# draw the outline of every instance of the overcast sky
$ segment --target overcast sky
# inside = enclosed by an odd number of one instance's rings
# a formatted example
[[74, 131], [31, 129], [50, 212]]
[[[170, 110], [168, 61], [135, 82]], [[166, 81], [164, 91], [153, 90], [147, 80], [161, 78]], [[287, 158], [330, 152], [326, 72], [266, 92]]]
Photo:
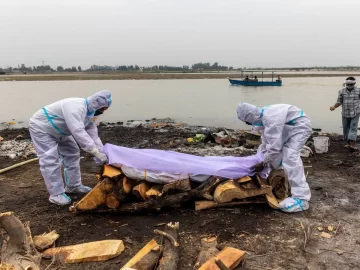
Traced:
[[12, 66], [23, 63], [30, 66], [41, 65], [43, 61], [53, 67], [60, 65], [67, 66], [80, 65], [86, 68], [93, 64], [120, 65], [136, 64], [140, 66], [161, 65], [190, 65], [197, 62], [219, 62], [219, 64], [237, 67], [268, 67], [360, 65], [360, 0], [354, 0], [173, 0], [10, 0], [0, 0], [0, 67]]

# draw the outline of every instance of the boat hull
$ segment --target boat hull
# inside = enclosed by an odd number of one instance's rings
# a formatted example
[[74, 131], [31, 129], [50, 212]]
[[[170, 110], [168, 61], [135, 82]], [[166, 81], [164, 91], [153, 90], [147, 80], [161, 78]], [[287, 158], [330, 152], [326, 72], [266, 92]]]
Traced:
[[230, 83], [233, 85], [253, 86], [281, 86], [282, 84], [282, 82], [272, 81], [250, 81], [239, 80], [229, 79]]

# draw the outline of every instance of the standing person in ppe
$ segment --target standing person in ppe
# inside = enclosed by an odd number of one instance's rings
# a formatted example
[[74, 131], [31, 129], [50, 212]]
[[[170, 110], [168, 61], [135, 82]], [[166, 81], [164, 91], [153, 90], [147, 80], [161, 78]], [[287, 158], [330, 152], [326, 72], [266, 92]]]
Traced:
[[[98, 131], [96, 126], [91, 120], [92, 117], [102, 114], [111, 104], [111, 92], [104, 90], [93, 95], [86, 99], [82, 98], [70, 98], [61, 100], [47, 106], [36, 112], [31, 118], [29, 124], [29, 130], [34, 146], [39, 157], [40, 169], [50, 196], [49, 201], [55, 204], [60, 205], [71, 204], [71, 199], [64, 193], [87, 193], [92, 189], [83, 185], [82, 186], [80, 168], [80, 151], [78, 145], [85, 151], [91, 154], [103, 163], [107, 163], [107, 156], [101, 152], [103, 145], [98, 135]], [[65, 189], [64, 186], [61, 171], [61, 165], [64, 169]]]
[[348, 143], [344, 146], [350, 148], [353, 150], [357, 150], [356, 146], [357, 132], [358, 125], [360, 112], [360, 89], [355, 87], [356, 81], [354, 77], [348, 77], [345, 82], [346, 87], [340, 90], [339, 92], [337, 101], [334, 106], [330, 106], [330, 110], [333, 111], [338, 107], [342, 105], [342, 118], [343, 132], [344, 140]]
[[285, 212], [296, 212], [308, 209], [311, 195], [310, 189], [305, 177], [303, 165], [300, 155], [300, 151], [312, 133], [312, 128], [310, 119], [306, 116], [304, 112], [295, 106], [284, 104], [279, 104], [267, 106], [261, 109], [253, 105], [245, 103], [240, 103], [237, 109], [237, 115], [239, 119], [254, 127], [262, 133], [262, 143], [259, 147], [258, 152], [262, 153], [264, 158], [263, 162], [257, 164], [253, 167], [257, 172], [262, 171], [265, 167], [277, 169], [282, 166], [287, 175], [291, 190], [292, 197], [287, 198], [279, 203], [279, 208]]

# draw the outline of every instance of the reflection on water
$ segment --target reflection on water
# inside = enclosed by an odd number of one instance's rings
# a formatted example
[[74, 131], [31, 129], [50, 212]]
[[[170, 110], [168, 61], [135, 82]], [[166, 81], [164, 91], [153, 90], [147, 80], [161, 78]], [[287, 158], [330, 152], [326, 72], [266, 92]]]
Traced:
[[283, 103], [293, 104], [301, 108], [311, 119], [315, 128], [321, 128], [328, 132], [341, 132], [341, 108], [334, 112], [330, 112], [329, 106], [335, 104], [337, 97], [337, 93], [340, 88], [344, 78], [340, 77], [310, 77], [308, 78], [284, 78], [282, 87], [255, 87], [231, 86], [226, 79], [176, 80], [135, 80], [123, 81], [119, 80], [99, 81], [50, 81], [0, 82], [0, 122], [19, 121], [26, 123], [33, 113], [44, 106], [60, 99], [70, 97], [86, 97], [99, 90], [108, 89], [113, 93], [113, 106], [102, 116], [104, 121], [114, 122], [132, 120], [142, 120], [154, 118], [163, 118], [168, 117], [191, 124], [210, 126], [222, 126], [230, 128], [248, 128], [236, 118], [236, 107], [239, 102], [245, 102], [252, 103], [260, 107], [268, 104]]

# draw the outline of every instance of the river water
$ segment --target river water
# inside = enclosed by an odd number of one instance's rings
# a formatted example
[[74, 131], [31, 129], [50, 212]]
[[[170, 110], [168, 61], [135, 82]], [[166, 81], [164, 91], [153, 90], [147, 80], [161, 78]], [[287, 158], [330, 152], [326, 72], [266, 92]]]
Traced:
[[113, 93], [113, 106], [102, 116], [102, 120], [110, 122], [133, 120], [144, 120], [154, 118], [170, 118], [191, 124], [207, 126], [218, 126], [232, 128], [249, 128], [237, 119], [236, 112], [237, 103], [244, 102], [252, 103], [260, 107], [270, 104], [282, 103], [293, 104], [304, 110], [307, 115], [311, 118], [314, 128], [320, 128], [326, 132], [341, 132], [341, 107], [334, 112], [330, 112], [329, 106], [335, 104], [337, 97], [337, 93], [340, 88], [344, 78], [336, 77], [310, 77], [306, 78], [285, 78], [282, 87], [255, 87], [231, 86], [227, 79], [175, 80], [112, 80], [106, 81], [102, 80], [96, 81], [92, 80], [84, 81], [22, 81], [0, 82], [0, 122], [14, 121], [18, 123], [14, 127], [26, 125], [28, 120], [34, 112], [46, 105], [61, 99], [69, 97], [86, 97], [99, 90], [106, 89]]

